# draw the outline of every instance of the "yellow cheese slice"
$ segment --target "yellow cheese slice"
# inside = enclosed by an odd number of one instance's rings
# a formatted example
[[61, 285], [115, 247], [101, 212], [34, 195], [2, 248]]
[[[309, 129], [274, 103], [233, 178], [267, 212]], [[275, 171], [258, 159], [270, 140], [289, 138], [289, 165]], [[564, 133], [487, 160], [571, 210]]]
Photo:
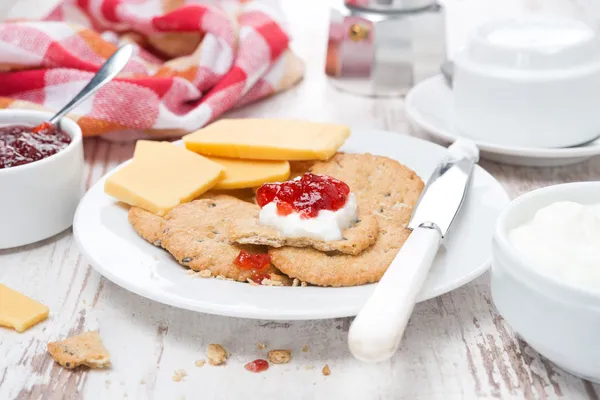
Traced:
[[164, 142], [157, 142], [139, 141], [136, 145], [136, 150], [132, 162], [112, 174], [106, 181], [104, 189], [106, 193], [125, 203], [142, 208], [161, 216], [165, 215], [169, 210], [182, 203], [191, 201], [213, 187], [221, 178], [224, 171], [223, 167], [199, 155], [189, 151], [183, 147]]
[[341, 125], [309, 122], [305, 121], [269, 119], [224, 119], [183, 137], [185, 146], [192, 151], [205, 155], [234, 158], [266, 160], [325, 160], [334, 155], [339, 148], [350, 135], [349, 127]]
[[206, 157], [225, 168], [224, 178], [215, 185], [214, 189], [239, 189], [256, 187], [268, 182], [284, 181], [288, 179], [290, 175], [290, 166], [288, 161], [271, 161], [249, 160], [236, 159], [216, 157]]
[[13, 328], [18, 332], [23, 332], [38, 323], [46, 319], [49, 313], [49, 308], [22, 294], [0, 283], [0, 326]]

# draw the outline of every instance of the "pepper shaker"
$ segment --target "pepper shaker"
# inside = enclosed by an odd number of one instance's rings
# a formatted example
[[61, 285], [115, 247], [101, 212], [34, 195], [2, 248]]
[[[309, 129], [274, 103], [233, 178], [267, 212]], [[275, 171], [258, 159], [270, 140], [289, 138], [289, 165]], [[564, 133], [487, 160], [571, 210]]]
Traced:
[[446, 58], [445, 16], [443, 7], [432, 0], [343, 0], [331, 8], [331, 12], [325, 71], [333, 84], [339, 89], [366, 96], [402, 96], [417, 82], [438, 73], [440, 66]]

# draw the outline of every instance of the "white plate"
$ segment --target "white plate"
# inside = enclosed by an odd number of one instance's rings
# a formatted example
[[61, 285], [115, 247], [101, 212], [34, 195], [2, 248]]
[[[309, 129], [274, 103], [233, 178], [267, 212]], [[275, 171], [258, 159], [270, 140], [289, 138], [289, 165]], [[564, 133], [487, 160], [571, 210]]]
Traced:
[[[103, 192], [105, 176], [85, 196], [78, 207], [73, 227], [80, 250], [94, 268], [106, 278], [128, 290], [145, 297], [180, 308], [221, 315], [262, 319], [321, 319], [356, 315], [373, 290], [373, 285], [342, 288], [304, 287], [264, 287], [235, 282], [192, 277], [186, 273], [187, 269], [176, 263], [169, 253], [146, 242], [135, 233], [127, 219], [127, 209]], [[477, 167], [474, 174], [473, 185], [462, 211], [448, 240], [440, 250], [418, 300], [424, 300], [443, 294], [472, 280], [488, 269], [491, 252], [491, 241], [496, 218], [509, 201], [501, 185], [482, 168]], [[389, 132], [361, 129], [355, 129], [341, 150], [348, 152], [368, 152], [393, 158], [407, 165], [426, 179], [446, 152], [444, 147], [425, 141]]]
[[[453, 118], [454, 100], [451, 88], [446, 85], [442, 76], [438, 75], [423, 81], [415, 86], [406, 96], [405, 109], [408, 119], [418, 128], [444, 143], [451, 143], [460, 136], [469, 136], [459, 132], [454, 127]], [[600, 155], [600, 139], [587, 144], [576, 147], [552, 149], [510, 147], [474, 140], [481, 151], [481, 157], [501, 163], [526, 166], [534, 166], [541, 167], [570, 165], [584, 161], [594, 156]]]

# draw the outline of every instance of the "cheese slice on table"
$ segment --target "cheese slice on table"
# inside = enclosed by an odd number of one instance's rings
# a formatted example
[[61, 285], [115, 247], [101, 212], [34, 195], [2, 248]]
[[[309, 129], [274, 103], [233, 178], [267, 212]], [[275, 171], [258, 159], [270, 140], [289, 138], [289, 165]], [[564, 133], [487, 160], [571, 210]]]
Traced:
[[125, 203], [142, 208], [161, 216], [179, 204], [191, 201], [213, 187], [221, 179], [224, 170], [222, 166], [188, 150], [183, 147], [164, 142], [150, 143], [146, 141], [139, 141], [132, 162], [112, 174], [106, 181], [104, 189], [106, 193]]
[[44, 320], [48, 317], [49, 311], [48, 307], [0, 283], [0, 326], [13, 328], [18, 332], [23, 332], [38, 323]]
[[284, 181], [288, 179], [290, 175], [290, 166], [288, 161], [271, 161], [249, 160], [236, 159], [216, 157], [206, 157], [225, 168], [224, 178], [215, 185], [214, 189], [232, 189], [253, 188], [269, 182]]
[[188, 149], [203, 155], [247, 159], [270, 160], [325, 160], [331, 158], [350, 135], [350, 130], [348, 126], [293, 120], [263, 119], [224, 119], [183, 137], [185, 145]]

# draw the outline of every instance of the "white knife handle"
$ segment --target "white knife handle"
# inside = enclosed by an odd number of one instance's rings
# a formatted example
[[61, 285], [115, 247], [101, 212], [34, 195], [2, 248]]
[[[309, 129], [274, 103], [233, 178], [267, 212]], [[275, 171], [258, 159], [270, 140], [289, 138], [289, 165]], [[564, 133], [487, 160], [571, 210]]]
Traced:
[[437, 229], [420, 226], [413, 231], [376, 287], [373, 293], [355, 319], [350, 327], [348, 340], [351, 353], [359, 360], [370, 362], [378, 362], [386, 360], [393, 356], [397, 349], [421, 288], [426, 278], [441, 241], [441, 234]]

